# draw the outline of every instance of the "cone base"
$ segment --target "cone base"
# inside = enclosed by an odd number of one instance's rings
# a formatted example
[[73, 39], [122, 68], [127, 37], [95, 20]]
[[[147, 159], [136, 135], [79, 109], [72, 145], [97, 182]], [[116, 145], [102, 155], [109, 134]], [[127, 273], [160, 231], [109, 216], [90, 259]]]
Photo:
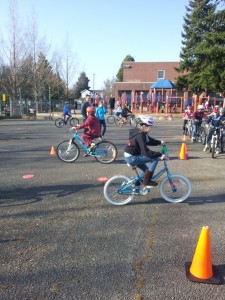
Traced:
[[187, 262], [186, 264], [185, 262], [186, 275], [187, 279], [191, 281], [196, 282], [208, 284], [217, 284], [217, 285], [222, 283], [222, 280], [220, 275], [216, 267], [214, 266], [212, 266], [213, 270], [213, 277], [212, 277], [208, 279], [204, 279], [198, 278], [191, 274], [190, 272], [191, 262]]

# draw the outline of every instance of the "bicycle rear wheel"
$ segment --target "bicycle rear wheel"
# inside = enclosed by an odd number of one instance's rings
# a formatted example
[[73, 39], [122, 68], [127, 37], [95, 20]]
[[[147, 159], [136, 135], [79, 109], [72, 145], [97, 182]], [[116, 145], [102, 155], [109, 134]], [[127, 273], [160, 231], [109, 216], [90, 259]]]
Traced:
[[161, 196], [166, 200], [166, 201], [175, 203], [182, 202], [188, 198], [192, 190], [191, 183], [185, 176], [178, 174], [172, 174], [171, 177], [175, 189], [172, 188], [169, 180], [168, 177], [165, 177], [160, 184], [159, 188]]
[[112, 114], [111, 116], [108, 116], [107, 121], [110, 125], [111, 124], [115, 123], [115, 118]]
[[64, 125], [64, 120], [61, 118], [57, 118], [55, 121], [55, 126], [59, 128], [63, 127]]
[[73, 141], [71, 144], [69, 140], [68, 140], [61, 142], [57, 147], [57, 155], [59, 158], [61, 160], [68, 163], [75, 162], [79, 156], [80, 154], [80, 150], [78, 146]]
[[[132, 193], [132, 191], [131, 187], [127, 184], [130, 179], [129, 177], [122, 175], [116, 175], [118, 176], [114, 176], [107, 181], [104, 186], [104, 191], [103, 189], [105, 199], [110, 203], [114, 205], [124, 205], [128, 203], [133, 199], [134, 195], [128, 193]], [[124, 192], [124, 194], [121, 193]]]
[[116, 147], [113, 143], [104, 140], [104, 141], [99, 142], [95, 147], [93, 153], [95, 157], [95, 159], [101, 163], [105, 164], [109, 164], [113, 162], [117, 157], [118, 151]]
[[70, 125], [73, 127], [79, 124], [79, 120], [76, 118], [71, 118], [70, 121]]

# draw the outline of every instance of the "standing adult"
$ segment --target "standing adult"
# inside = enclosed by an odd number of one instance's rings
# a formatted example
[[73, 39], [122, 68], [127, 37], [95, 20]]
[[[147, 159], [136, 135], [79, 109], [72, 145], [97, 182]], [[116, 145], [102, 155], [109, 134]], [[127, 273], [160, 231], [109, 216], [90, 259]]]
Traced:
[[104, 138], [104, 136], [106, 129], [106, 122], [105, 120], [106, 108], [103, 104], [103, 101], [99, 101], [99, 103], [95, 113], [95, 115], [98, 119], [100, 123], [101, 133], [101, 137]]
[[81, 112], [83, 119], [83, 123], [85, 122], [88, 116], [87, 113], [87, 107], [91, 106], [90, 105], [90, 95], [87, 94], [85, 97], [85, 101], [83, 103], [81, 107]]
[[114, 114], [113, 113], [114, 108], [115, 110], [115, 97], [113, 97], [112, 94], [109, 100], [110, 115]]

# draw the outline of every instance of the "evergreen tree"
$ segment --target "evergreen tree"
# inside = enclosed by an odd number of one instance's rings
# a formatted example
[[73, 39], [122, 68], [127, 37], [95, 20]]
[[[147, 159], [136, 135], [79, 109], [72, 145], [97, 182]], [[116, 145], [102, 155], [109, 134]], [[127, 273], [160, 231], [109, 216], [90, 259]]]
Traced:
[[123, 80], [123, 63], [126, 62], [131, 61], [135, 61], [133, 57], [131, 55], [127, 55], [124, 59], [122, 63], [121, 64], [120, 68], [116, 76], [117, 80], [117, 82], [122, 82]]
[[81, 91], [86, 90], [84, 89], [88, 90], [90, 89], [89, 84], [88, 86], [90, 80], [87, 78], [89, 77], [87, 77], [85, 72], [82, 72], [79, 77], [73, 89], [74, 91], [74, 97], [75, 99], [79, 99], [81, 96]]
[[177, 81], [176, 83], [178, 88], [188, 88], [197, 93], [198, 92], [206, 91], [207, 93], [221, 89], [223, 85], [222, 81], [223, 73], [223, 68], [225, 60], [225, 36], [224, 32], [225, 20], [224, 10], [219, 10], [218, 8], [220, 1], [200, 0], [190, 0], [189, 4], [186, 8], [187, 12], [184, 18], [185, 22], [183, 26], [184, 32], [182, 32], [182, 42], [183, 46], [180, 55], [181, 60], [180, 67], [176, 69], [178, 72], [182, 72], [183, 74], [177, 77]]

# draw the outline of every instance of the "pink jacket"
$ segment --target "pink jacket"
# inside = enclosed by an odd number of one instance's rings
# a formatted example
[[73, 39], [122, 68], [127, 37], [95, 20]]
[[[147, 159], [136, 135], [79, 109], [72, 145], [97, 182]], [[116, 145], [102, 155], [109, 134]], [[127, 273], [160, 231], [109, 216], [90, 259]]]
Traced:
[[186, 120], [194, 118], [193, 117], [193, 112], [191, 111], [185, 110], [184, 113], [183, 119]]
[[88, 132], [87, 133], [93, 137], [97, 137], [101, 136], [100, 123], [97, 117], [90, 115], [89, 115], [85, 122], [82, 124], [75, 127], [78, 129], [87, 128], [88, 130]]

